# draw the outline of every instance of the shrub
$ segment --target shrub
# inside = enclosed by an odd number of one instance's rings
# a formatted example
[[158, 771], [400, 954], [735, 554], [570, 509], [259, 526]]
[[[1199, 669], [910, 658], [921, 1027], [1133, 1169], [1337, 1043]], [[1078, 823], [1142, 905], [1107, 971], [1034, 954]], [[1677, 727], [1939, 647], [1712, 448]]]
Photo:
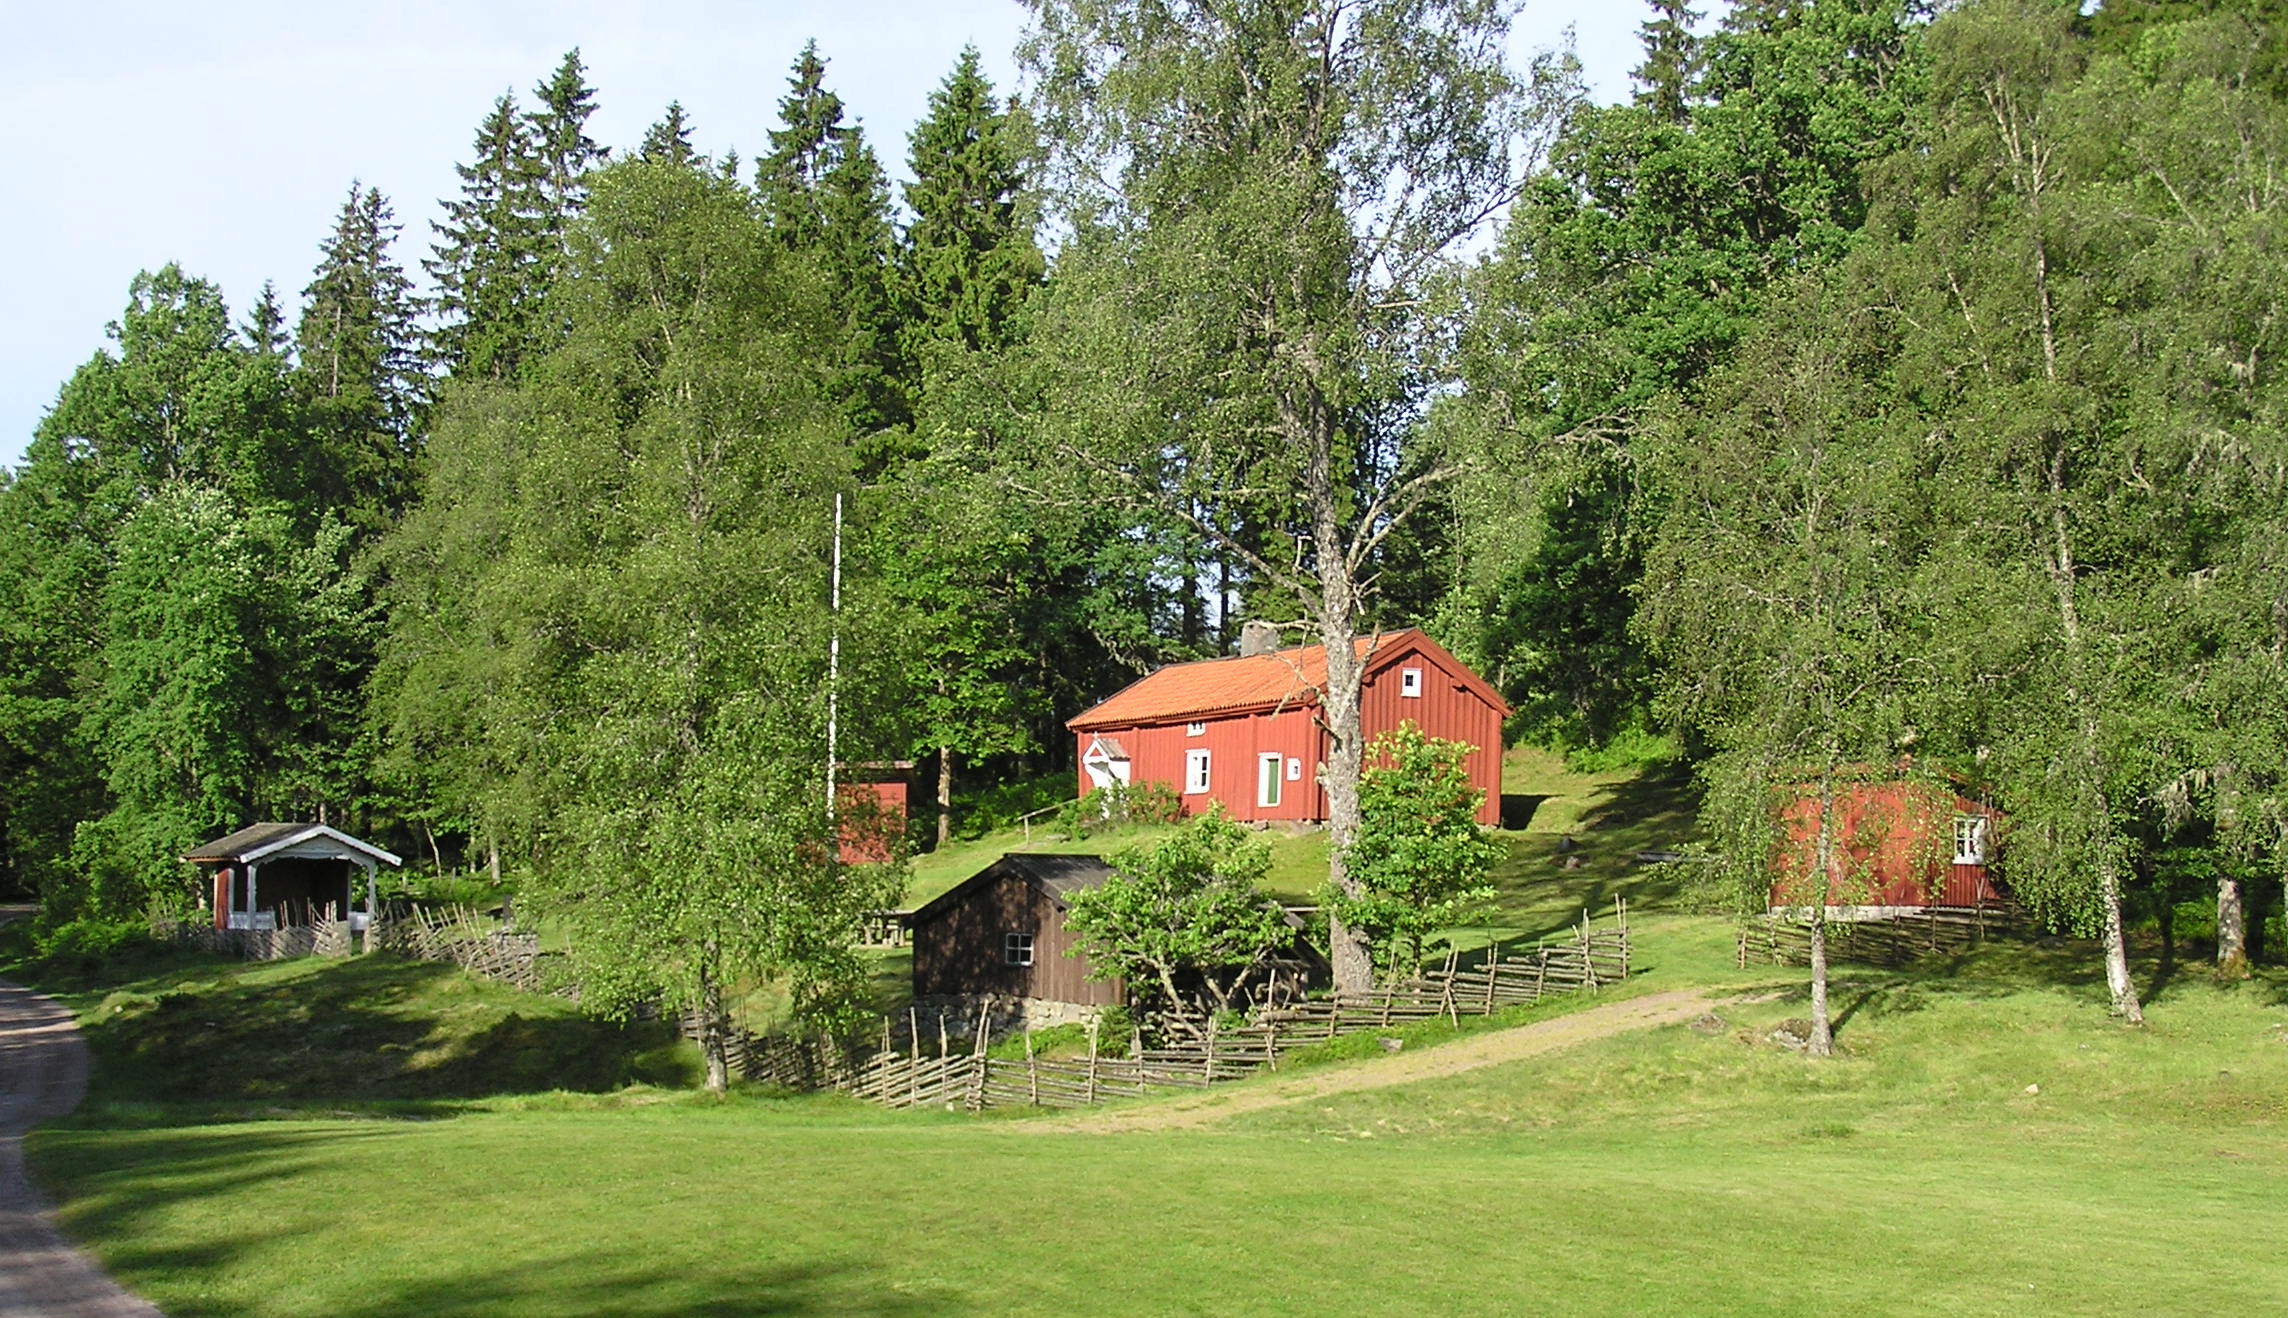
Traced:
[[1012, 781], [955, 793], [952, 805], [955, 837], [973, 841], [990, 833], [1016, 827], [1024, 816], [1070, 800], [1072, 776], [1062, 772], [1038, 778]]
[[1134, 825], [1179, 823], [1184, 819], [1182, 799], [1171, 785], [1159, 782], [1101, 787], [1068, 804], [1061, 816], [1062, 830], [1075, 839], [1096, 832]]

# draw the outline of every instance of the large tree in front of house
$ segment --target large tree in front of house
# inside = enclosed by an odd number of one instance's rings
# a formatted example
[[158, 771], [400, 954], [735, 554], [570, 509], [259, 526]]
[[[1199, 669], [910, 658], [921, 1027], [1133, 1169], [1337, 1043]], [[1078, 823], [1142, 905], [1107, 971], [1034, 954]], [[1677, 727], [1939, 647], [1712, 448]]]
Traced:
[[[549, 307], [567, 334], [516, 389], [450, 396], [433, 442], [444, 474], [480, 459], [510, 468], [510, 483], [465, 511], [504, 520], [489, 563], [476, 564], [468, 621], [487, 661], [465, 675], [487, 688], [468, 697], [495, 766], [516, 765], [517, 778], [491, 786], [523, 797], [528, 906], [565, 928], [586, 999], [611, 1011], [656, 1001], [697, 1016], [710, 1089], [728, 1084], [726, 991], [742, 978], [782, 979], [804, 1012], [829, 1011], [859, 980], [852, 946], [860, 913], [885, 904], [895, 872], [838, 865], [827, 792], [825, 718], [832, 503], [849, 476], [819, 364], [832, 337], [831, 313], [817, 276], [775, 245], [744, 189], [697, 162], [637, 159], [596, 172]], [[481, 544], [480, 532], [431, 528], [436, 545]], [[432, 518], [447, 521], [454, 491], [434, 488]], [[846, 686], [845, 709], [867, 703]]]
[[[1269, 5], [1242, 0], [1194, 0], [1176, 5], [1038, 0], [1025, 50], [1064, 222], [1071, 227], [1033, 337], [1043, 408], [1031, 418], [1042, 448], [1104, 498], [1126, 501], [1217, 545], [1245, 565], [1262, 598], [1293, 611], [1287, 625], [1327, 645], [1325, 715], [1332, 886], [1356, 896], [1346, 857], [1359, 825], [1363, 656], [1355, 651], [1383, 546], [1456, 472], [1449, 464], [1398, 451], [1407, 429], [1390, 424], [1429, 384], [1424, 288], [1513, 196], [1532, 134], [1550, 123], [1507, 62], [1508, 6], [1479, 0], [1380, 0]], [[1337, 918], [1332, 937], [1337, 984], [1359, 990], [1373, 979], [1367, 940]], [[1053, 469], [1015, 472], [1011, 478], [1049, 500], [1072, 497]]]

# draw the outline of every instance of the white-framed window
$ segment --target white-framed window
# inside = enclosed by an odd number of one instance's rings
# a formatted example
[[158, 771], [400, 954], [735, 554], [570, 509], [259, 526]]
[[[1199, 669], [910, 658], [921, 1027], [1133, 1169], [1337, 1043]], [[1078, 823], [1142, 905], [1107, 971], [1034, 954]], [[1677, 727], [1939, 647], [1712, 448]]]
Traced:
[[1285, 777], [1287, 781], [1300, 781], [1302, 774], [1302, 767], [1300, 759], [1295, 757], [1290, 757], [1286, 760]]
[[1281, 754], [1274, 752], [1259, 755], [1258, 786], [1258, 805], [1264, 807], [1276, 807], [1281, 804], [1283, 785], [1283, 768], [1284, 758]]
[[1419, 668], [1406, 668], [1401, 670], [1401, 696], [1409, 698], [1420, 698], [1423, 693], [1423, 670]]
[[1029, 966], [1033, 963], [1035, 934], [1030, 933], [1010, 932], [1005, 934], [1004, 947], [1004, 964], [1011, 966]]
[[1210, 753], [1206, 748], [1186, 751], [1185, 794], [1204, 794], [1210, 790]]
[[1956, 817], [1953, 822], [1953, 839], [1954, 845], [1953, 864], [1983, 865], [1989, 862], [1990, 827], [1988, 819], [1982, 816], [1966, 815]]
[[1200, 736], [1205, 734], [1206, 722], [1195, 721], [1186, 723], [1186, 736]]

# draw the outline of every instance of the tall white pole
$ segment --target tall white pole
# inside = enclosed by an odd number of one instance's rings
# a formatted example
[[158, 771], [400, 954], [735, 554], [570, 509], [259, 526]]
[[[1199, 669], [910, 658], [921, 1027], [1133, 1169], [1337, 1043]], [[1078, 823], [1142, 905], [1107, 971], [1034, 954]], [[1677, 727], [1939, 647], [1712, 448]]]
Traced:
[[839, 617], [842, 552], [843, 497], [839, 492], [835, 495], [830, 598], [830, 634], [827, 735], [826, 800], [827, 817], [830, 823], [836, 818], [839, 652]]

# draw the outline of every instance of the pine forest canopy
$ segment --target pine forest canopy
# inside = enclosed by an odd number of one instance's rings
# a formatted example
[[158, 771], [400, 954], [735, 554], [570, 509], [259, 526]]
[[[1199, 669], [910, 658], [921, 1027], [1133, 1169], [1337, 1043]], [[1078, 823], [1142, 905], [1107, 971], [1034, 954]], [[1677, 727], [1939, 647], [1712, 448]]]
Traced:
[[[1248, 617], [1348, 657], [1353, 635], [1419, 624], [1503, 688], [1525, 737], [1563, 748], [1667, 734], [1701, 772], [1716, 894], [1759, 909], [1768, 891], [1776, 792], [1901, 759], [1977, 776], [2010, 815], [2008, 881], [2041, 916], [2103, 938], [2117, 1011], [2139, 1014], [2123, 951], [2127, 924], [2203, 882], [2237, 921], [2276, 902], [2288, 846], [2288, 653], [2276, 217], [2288, 135], [2282, 20], [2263, 5], [1866, 0], [1649, 7], [1634, 100], [1594, 105], [1568, 57], [1514, 62], [1508, 7], [1485, 0], [1191, 0], [1179, 6], [1033, 0], [1021, 97], [992, 83], [976, 50], [946, 52], [946, 74], [903, 144], [873, 140], [837, 94], [830, 51], [795, 52], [761, 150], [716, 156], [680, 100], [630, 145], [604, 144], [579, 52], [483, 114], [434, 228], [408, 237], [388, 196], [352, 182], [310, 277], [233, 314], [214, 285], [172, 265], [136, 276], [107, 348], [70, 376], [20, 468], [0, 477], [0, 887], [39, 894], [50, 927], [196, 903], [182, 849], [254, 818], [328, 818], [443, 871], [478, 873], [561, 922], [599, 1007], [666, 999], [720, 1026], [725, 985], [775, 975], [820, 1019], [854, 1001], [856, 920], [896, 897], [897, 869], [854, 877], [833, 862], [825, 700], [834, 651], [838, 760], [926, 762], [944, 843], [970, 788], [1015, 791], [1064, 767], [1063, 719], [1157, 664], [1229, 652]], [[1348, 986], [1397, 961], [1476, 884], [1417, 890], [1359, 803], [1405, 793], [1367, 774], [1354, 663], [1326, 684], [1334, 964]], [[835, 503], [846, 509], [835, 609]]]

